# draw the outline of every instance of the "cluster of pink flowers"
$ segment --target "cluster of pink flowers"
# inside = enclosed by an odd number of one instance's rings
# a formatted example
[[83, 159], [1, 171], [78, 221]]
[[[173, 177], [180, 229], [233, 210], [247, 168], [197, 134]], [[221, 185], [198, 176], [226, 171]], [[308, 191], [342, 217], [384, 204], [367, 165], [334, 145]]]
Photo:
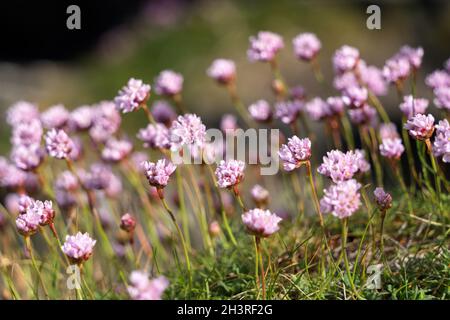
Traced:
[[88, 129], [92, 126], [94, 119], [94, 115], [93, 108], [89, 106], [80, 106], [72, 111], [68, 120], [68, 126], [71, 130], [72, 131], [83, 131]]
[[311, 156], [311, 141], [307, 138], [301, 139], [296, 136], [294, 136], [288, 139], [288, 143], [282, 145], [278, 153], [279, 157], [283, 162], [283, 168], [287, 171], [291, 171], [299, 167], [304, 162], [309, 160]]
[[250, 37], [250, 46], [247, 52], [248, 57], [250, 61], [254, 61], [269, 62], [275, 59], [277, 53], [284, 47], [284, 43], [282, 37], [275, 33], [267, 31], [261, 31], [255, 36]]
[[130, 296], [133, 300], [161, 300], [162, 295], [168, 286], [169, 282], [165, 277], [161, 276], [157, 278], [150, 280], [147, 272], [141, 271], [133, 271], [130, 276], [130, 283], [131, 285], [127, 287], [128, 292]]
[[116, 109], [116, 105], [112, 102], [108, 101], [102, 101], [94, 107], [93, 112], [93, 123], [89, 131], [89, 134], [92, 139], [93, 140], [98, 143], [102, 143], [107, 140], [117, 132], [120, 126], [121, 122], [121, 117], [119, 113]]
[[370, 164], [365, 160], [364, 153], [359, 150], [352, 150], [345, 153], [339, 150], [333, 150], [329, 152], [328, 151], [326, 156], [323, 157], [323, 163], [319, 166], [318, 171], [319, 173], [328, 177], [332, 179], [335, 183], [346, 180], [352, 179], [355, 174], [359, 172], [367, 172], [370, 168]]
[[115, 99], [115, 102], [117, 109], [124, 113], [128, 113], [135, 110], [149, 98], [151, 87], [150, 85], [144, 84], [142, 80], [131, 78], [128, 82], [126, 86], [121, 89]]
[[278, 224], [282, 219], [277, 215], [272, 213], [268, 210], [258, 209], [260, 208], [256, 208], [245, 212], [242, 216], [242, 220], [248, 232], [258, 237], [267, 237], [271, 235], [279, 230]]
[[324, 190], [324, 195], [320, 202], [321, 208], [324, 213], [330, 213], [335, 216], [341, 219], [349, 217], [358, 210], [361, 204], [359, 190], [361, 186], [355, 179], [349, 179], [351, 180], [341, 181], [336, 184], [333, 184], [328, 188]]
[[69, 119], [70, 115], [69, 111], [62, 104], [58, 104], [49, 108], [41, 114], [41, 121], [43, 126], [47, 129], [52, 129], [57, 128], [55, 129], [63, 128], [66, 124]]
[[155, 81], [155, 91], [158, 95], [169, 96], [173, 96], [178, 94], [182, 91], [183, 85], [184, 80], [182, 75], [171, 70], [163, 70], [158, 76]]
[[155, 163], [147, 161], [143, 162], [142, 165], [145, 170], [145, 174], [147, 178], [150, 185], [159, 188], [164, 188], [168, 183], [171, 174], [176, 170], [176, 166], [171, 162], [164, 159], [160, 159]]
[[221, 160], [215, 172], [217, 179], [218, 186], [221, 188], [229, 188], [234, 186], [238, 184], [243, 180], [244, 176], [245, 163], [242, 161], [233, 159], [228, 161]]
[[64, 243], [61, 248], [62, 250], [71, 261], [78, 264], [89, 259], [93, 252], [93, 249], [96, 243], [96, 240], [92, 239], [87, 232], [85, 233], [78, 232], [77, 234], [73, 235], [67, 235]]

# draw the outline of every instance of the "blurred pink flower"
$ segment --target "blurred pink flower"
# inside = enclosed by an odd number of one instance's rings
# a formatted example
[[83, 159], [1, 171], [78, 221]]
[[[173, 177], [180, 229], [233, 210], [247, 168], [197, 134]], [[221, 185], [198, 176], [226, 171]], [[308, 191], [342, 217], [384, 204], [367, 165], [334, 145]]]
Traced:
[[109, 101], [102, 101], [94, 107], [94, 113], [93, 124], [89, 131], [89, 136], [96, 142], [104, 142], [112, 136], [119, 129], [121, 122], [121, 117], [116, 108], [114, 103]]
[[441, 87], [437, 88], [434, 90], [435, 98], [433, 101], [437, 108], [441, 109], [445, 109], [448, 113], [450, 110], [450, 85], [446, 87]]
[[290, 124], [294, 122], [297, 118], [300, 112], [303, 108], [303, 102], [296, 100], [298, 101], [281, 101], [276, 103], [275, 106], [275, 118], [280, 119], [283, 123], [288, 124]]
[[131, 214], [127, 213], [123, 214], [120, 221], [120, 228], [125, 231], [129, 232], [133, 232], [136, 226], [136, 220]]
[[46, 148], [49, 155], [56, 158], [61, 159], [69, 158], [68, 157], [74, 146], [73, 142], [65, 132], [64, 130], [53, 129], [47, 132], [45, 136]]
[[395, 124], [391, 122], [392, 123], [384, 123], [380, 124], [379, 132], [381, 140], [387, 139], [391, 139], [398, 138], [400, 137], [397, 131], [396, 125]]
[[36, 105], [29, 102], [23, 101], [18, 101], [11, 106], [7, 111], [6, 118], [7, 123], [13, 127], [17, 125], [22, 124], [29, 123], [34, 120], [39, 120], [40, 116], [39, 111]]
[[146, 128], [140, 129], [137, 135], [137, 138], [144, 142], [143, 146], [147, 148], [151, 148], [170, 149], [170, 140], [169, 129], [162, 124], [158, 123], [156, 124], [148, 124]]
[[180, 93], [183, 88], [183, 82], [184, 80], [182, 75], [171, 70], [163, 70], [158, 76], [155, 81], [155, 92], [160, 95], [169, 96], [173, 96]]
[[381, 210], [385, 210], [389, 209], [392, 205], [392, 196], [388, 193], [382, 188], [381, 187], [377, 187], [374, 191], [374, 194], [376, 202], [378, 206]]
[[80, 106], [72, 111], [70, 114], [68, 121], [68, 125], [71, 130], [75, 131], [79, 131], [86, 130], [90, 128], [93, 122], [94, 116], [94, 110], [89, 106]]
[[150, 95], [151, 86], [147, 84], [143, 83], [143, 81], [139, 79], [130, 78], [126, 86], [123, 87], [118, 93], [114, 100], [116, 105], [117, 110], [121, 111], [123, 113], [127, 113], [132, 112], [138, 108], [142, 104], [146, 102]]
[[131, 142], [127, 140], [119, 140], [113, 137], [108, 139], [102, 152], [102, 160], [109, 162], [118, 162], [122, 160], [128, 156], [132, 152], [133, 146]]
[[292, 42], [294, 48], [294, 52], [297, 57], [298, 58], [303, 60], [308, 61], [312, 60], [319, 52], [321, 48], [321, 43], [315, 34], [311, 33], [302, 33], [295, 37]]
[[435, 71], [428, 75], [425, 79], [425, 81], [426, 85], [433, 89], [439, 88], [442, 87], [449, 87], [450, 85], [450, 75], [448, 72], [441, 70], [435, 70]]
[[41, 121], [43, 126], [47, 129], [51, 129], [55, 128], [58, 129], [64, 127], [68, 120], [70, 115], [68, 110], [62, 104], [58, 104], [49, 108], [41, 114]]
[[386, 139], [382, 139], [382, 142], [379, 147], [380, 153], [383, 156], [387, 158], [392, 159], [398, 160], [401, 156], [404, 151], [404, 147], [400, 138], [384, 138]]
[[151, 108], [151, 112], [156, 122], [161, 123], [163, 123], [166, 127], [170, 127], [173, 121], [176, 119], [177, 115], [173, 108], [167, 101], [162, 100], [158, 100], [153, 103], [153, 104]]
[[128, 292], [130, 296], [133, 300], [161, 300], [162, 295], [168, 286], [169, 282], [165, 277], [161, 276], [151, 280], [149, 279], [149, 275], [143, 271], [133, 271], [130, 276], [130, 283], [131, 285], [127, 287]]
[[248, 110], [251, 116], [255, 121], [260, 122], [266, 122], [271, 120], [272, 116], [272, 111], [270, 106], [268, 102], [264, 100], [259, 100], [249, 106]]
[[271, 235], [279, 230], [278, 224], [282, 219], [277, 215], [272, 213], [268, 210], [264, 210], [257, 208], [249, 210], [242, 215], [242, 220], [246, 228], [249, 233], [258, 237], [267, 237]]
[[436, 135], [433, 146], [433, 154], [437, 157], [442, 156], [442, 161], [446, 163], [450, 163], [450, 126], [448, 121], [445, 119], [440, 121], [436, 126]]
[[274, 60], [277, 53], [284, 47], [284, 43], [282, 37], [275, 33], [267, 31], [259, 31], [256, 37], [252, 36], [249, 38], [250, 44], [249, 48], [247, 52], [248, 59], [252, 62], [260, 61], [263, 62], [268, 62]]
[[268, 201], [269, 197], [269, 191], [260, 185], [258, 184], [257, 184], [253, 186], [251, 190], [251, 195], [253, 200], [256, 204], [265, 203]]
[[208, 76], [214, 79], [219, 83], [223, 84], [227, 84], [231, 82], [235, 79], [236, 75], [236, 67], [234, 61], [226, 59], [216, 59], [207, 70]]
[[337, 73], [341, 73], [352, 70], [356, 67], [359, 60], [359, 52], [356, 48], [346, 45], [344, 45], [335, 51], [333, 58], [333, 63], [334, 69]]
[[425, 113], [429, 103], [427, 99], [418, 98], [414, 98], [412, 95], [408, 95], [403, 97], [403, 101], [399, 106], [400, 109], [407, 119], [408, 119], [417, 114], [421, 114]]
[[25, 146], [36, 145], [40, 145], [43, 133], [43, 129], [41, 123], [39, 119], [32, 119], [27, 122], [18, 123], [13, 127], [11, 141], [12, 144], [17, 146], [20, 145]]

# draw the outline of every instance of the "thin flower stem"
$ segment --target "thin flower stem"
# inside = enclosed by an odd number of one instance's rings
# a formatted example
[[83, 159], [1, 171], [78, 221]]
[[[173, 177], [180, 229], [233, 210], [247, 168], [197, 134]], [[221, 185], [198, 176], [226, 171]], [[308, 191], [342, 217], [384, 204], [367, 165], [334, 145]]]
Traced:
[[234, 196], [235, 196], [238, 203], [243, 211], [244, 212], [246, 212], [247, 211], [246, 206], [245, 206], [240, 194], [238, 187], [235, 184], [232, 189]]
[[179, 112], [183, 114], [187, 113], [187, 111], [183, 101], [182, 95], [179, 93], [172, 97], [172, 99], [174, 102]]
[[442, 212], [441, 193], [441, 186], [440, 179], [436, 162], [436, 160], [433, 155], [431, 142], [430, 139], [426, 139], [425, 141], [427, 149], [428, 154], [430, 158], [432, 166], [434, 173], [435, 186], [437, 194], [439, 206], [439, 207]]
[[169, 207], [164, 197], [162, 189], [158, 189], [158, 194], [161, 201], [165, 209], [169, 215], [176, 229], [181, 242], [182, 242], [183, 249], [186, 262], [187, 271], [188, 271], [190, 287], [192, 287], [192, 278], [191, 265], [190, 261], [186, 242], [183, 234], [179, 226], [173, 213]]
[[371, 155], [374, 163], [376, 175], [376, 179], [378, 186], [383, 187], [383, 172], [378, 154], [378, 142], [377, 137], [375, 131], [373, 127], [369, 127], [369, 132], [371, 139], [372, 144], [371, 151]]
[[142, 108], [144, 111], [146, 115], [149, 122], [150, 123], [155, 125], [156, 123], [156, 122], [147, 105], [143, 103]]
[[352, 128], [348, 118], [347, 115], [344, 114], [341, 118], [342, 126], [344, 130], [344, 133], [347, 144], [347, 148], [351, 150], [355, 148], [354, 138]]
[[398, 165], [398, 163], [394, 162], [392, 164], [393, 170], [405, 195], [407, 199], [408, 207], [410, 215], [411, 214], [413, 214], [413, 208], [409, 192], [401, 174], [400, 169]]
[[259, 282], [260, 284], [259, 277], [259, 261], [258, 257], [259, 253], [257, 241], [257, 237], [256, 236], [252, 239], [254, 239], [255, 257], [255, 292], [256, 300], [259, 296], [259, 286], [260, 288]]
[[32, 246], [31, 240], [29, 236], [25, 236], [24, 238], [26, 246], [27, 249], [30, 255], [32, 262], [32, 264], [35, 270], [36, 271], [40, 282], [45, 295], [48, 300], [49, 298], [49, 296], [48, 291], [45, 285], [45, 283], [36, 262]]
[[259, 260], [261, 272], [262, 292], [262, 299], [265, 300], [266, 300], [266, 292], [265, 277], [265, 273], [261, 248], [261, 238], [256, 236], [255, 238], [257, 251], [257, 256], [256, 258], [258, 262]]
[[186, 208], [186, 204], [184, 192], [183, 187], [181, 172], [180, 170], [176, 170], [176, 176], [177, 190], [180, 208], [180, 214], [182, 222], [183, 231], [185, 235], [187, 244], [189, 248], [191, 247], [191, 243], [189, 229], [189, 219]]
[[384, 123], [389, 123], [391, 122], [390, 119], [383, 106], [377, 97], [372, 92], [368, 91], [369, 93], [368, 92], [369, 101], [374, 105], [382, 119]]
[[341, 242], [342, 240], [342, 245], [343, 257], [347, 275], [348, 278], [352, 289], [354, 293], [358, 299], [360, 297], [355, 287], [351, 273], [346, 249], [347, 245], [348, 224], [348, 218], [344, 218], [342, 221], [342, 237]]
[[251, 119], [248, 115], [248, 113], [246, 109], [237, 92], [236, 86], [234, 82], [231, 83], [226, 85], [226, 87], [232, 101], [233, 105], [240, 116], [247, 126], [249, 128], [254, 127], [257, 125]]
[[[419, 180], [417, 172], [415, 168], [414, 158], [412, 150], [411, 142], [407, 131], [403, 129], [402, 130], [402, 136], [403, 142], [405, 146], [407, 157], [408, 165], [411, 170], [412, 174], [412, 176], [416, 182], [420, 184], [420, 180]], [[407, 120], [405, 116], [403, 116], [402, 119], [402, 127], [403, 127]]]
[[317, 56], [316, 56], [311, 60], [311, 64], [314, 75], [318, 83], [322, 84], [324, 83], [324, 79], [323, 75], [321, 71], [319, 60]]

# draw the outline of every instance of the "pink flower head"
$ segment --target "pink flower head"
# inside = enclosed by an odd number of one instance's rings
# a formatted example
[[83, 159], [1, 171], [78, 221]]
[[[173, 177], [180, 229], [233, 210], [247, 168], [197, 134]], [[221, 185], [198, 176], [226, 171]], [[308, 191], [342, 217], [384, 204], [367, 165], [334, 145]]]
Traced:
[[171, 151], [178, 151], [184, 146], [190, 146], [194, 145], [199, 147], [203, 147], [206, 139], [206, 126], [202, 123], [201, 118], [194, 114], [187, 114], [180, 116], [173, 122], [170, 132]]
[[73, 191], [77, 189], [78, 189], [79, 185], [78, 178], [70, 171], [66, 170], [66, 171], [61, 172], [58, 176], [55, 183], [56, 188], [61, 190], [68, 191]]
[[388, 193], [382, 188], [381, 187], [377, 187], [374, 191], [374, 194], [376, 202], [380, 210], [385, 210], [389, 209], [392, 205], [392, 196]]
[[386, 80], [391, 83], [395, 83], [403, 80], [409, 76], [411, 70], [409, 60], [404, 57], [394, 57], [387, 60], [383, 69], [383, 75]]
[[131, 214], [127, 213], [121, 217], [120, 224], [120, 228], [125, 231], [130, 232], [134, 231], [134, 230], [136, 226], [136, 220]]
[[273, 60], [278, 52], [284, 47], [284, 43], [282, 37], [275, 33], [267, 31], [259, 31], [256, 37], [251, 35], [250, 39], [250, 46], [247, 52], [248, 59], [252, 62], [260, 61], [263, 62], [268, 62]]
[[39, 223], [42, 227], [43, 226], [47, 225], [53, 222], [55, 216], [55, 212], [52, 207], [52, 201], [47, 200], [43, 202], [39, 200], [32, 202], [30, 206], [27, 209], [27, 214], [29, 211], [33, 211], [35, 215], [39, 216]]
[[121, 117], [118, 111], [117, 111], [114, 103], [109, 101], [103, 101], [96, 106], [93, 111], [94, 113], [93, 124], [89, 131], [90, 137], [96, 142], [104, 142], [110, 138], [119, 129], [121, 121]]
[[386, 139], [382, 139], [382, 144], [380, 144], [379, 148], [381, 155], [387, 158], [392, 159], [398, 160], [401, 156], [404, 151], [404, 147], [400, 138], [384, 138]]
[[434, 91], [435, 97], [433, 101], [437, 108], [442, 109], [446, 109], [444, 110], [450, 111], [450, 84], [449, 86], [436, 88]]
[[358, 125], [373, 124], [377, 119], [377, 113], [376, 109], [365, 103], [362, 107], [348, 110], [348, 112], [351, 122]]
[[381, 140], [399, 138], [399, 134], [398, 133], [396, 127], [394, 123], [383, 123], [380, 125], [379, 132]]
[[104, 190], [108, 188], [111, 184], [111, 180], [114, 175], [109, 166], [102, 163], [95, 163], [90, 166], [90, 171], [80, 170], [78, 171], [78, 175], [84, 188], [91, 190]]
[[29, 123], [34, 120], [39, 120], [40, 115], [38, 109], [36, 105], [29, 102], [23, 101], [18, 101], [9, 108], [6, 115], [6, 119], [7, 123], [13, 127], [20, 124]]
[[360, 61], [358, 68], [360, 74], [361, 80], [367, 87], [369, 91], [376, 95], [385, 95], [387, 92], [387, 84], [383, 76], [382, 70], [374, 66], [368, 66], [362, 61]]
[[329, 105], [322, 99], [318, 97], [316, 97], [306, 103], [305, 106], [306, 111], [311, 118], [316, 121], [321, 120], [327, 117], [332, 115], [333, 113]]
[[144, 147], [149, 148], [155, 148], [166, 149], [170, 148], [170, 140], [169, 129], [162, 124], [158, 123], [156, 124], [148, 124], [146, 128], [140, 129], [138, 133], [137, 138], [144, 142]]
[[166, 127], [170, 127], [173, 121], [176, 119], [177, 115], [172, 106], [167, 102], [163, 100], [158, 100], [153, 103], [153, 104], [151, 108], [151, 112], [156, 122], [161, 123], [163, 123]]
[[333, 97], [328, 97], [326, 101], [327, 104], [329, 109], [328, 113], [330, 113], [330, 115], [340, 115], [344, 112], [345, 106], [345, 104], [343, 98], [339, 96], [331, 96]]
[[268, 237], [273, 234], [279, 230], [278, 224], [283, 219], [267, 210], [264, 210], [257, 208], [249, 210], [242, 215], [242, 220], [248, 232], [258, 237]]
[[335, 216], [341, 219], [349, 217], [355, 212], [357, 211], [361, 204], [359, 190], [361, 186], [356, 180], [352, 179], [350, 180], [342, 181], [332, 185], [328, 188], [324, 190], [324, 195], [320, 202], [321, 209], [325, 213], [330, 213]]
[[429, 103], [427, 99], [418, 98], [414, 98], [412, 95], [408, 95], [403, 97], [403, 101], [399, 106], [399, 107], [402, 112], [406, 117], [408, 119], [413, 116], [420, 113], [421, 114], [425, 113]]
[[255, 121], [260, 122], [266, 122], [270, 121], [272, 117], [272, 113], [271, 108], [268, 102], [264, 100], [259, 100], [249, 106], [248, 110], [251, 116]]
[[341, 73], [353, 70], [357, 66], [359, 59], [360, 55], [358, 49], [350, 46], [345, 45], [335, 51], [333, 58], [333, 63], [334, 69], [337, 73]]
[[163, 70], [158, 76], [155, 81], [155, 92], [160, 95], [171, 96], [177, 95], [182, 91], [183, 85], [184, 80], [182, 75], [171, 70]]
[[46, 148], [49, 155], [56, 158], [60, 159], [64, 159], [68, 157], [74, 146], [73, 142], [65, 132], [64, 130], [51, 129], [53, 130], [47, 132], [45, 136]]
[[133, 146], [131, 142], [127, 140], [118, 140], [115, 138], [110, 138], [106, 143], [105, 147], [102, 151], [102, 160], [109, 162], [118, 162], [122, 160], [128, 156], [132, 152]]
[[18, 204], [18, 208], [19, 214], [25, 214], [30, 206], [34, 203], [35, 200], [32, 198], [26, 195], [22, 195], [19, 197]]
[[418, 140], [424, 140], [429, 139], [432, 135], [434, 131], [434, 117], [430, 114], [426, 115], [422, 114], [417, 114], [412, 117], [405, 123], [404, 128], [408, 130], [410, 135], [414, 138]]
[[137, 152], [133, 152], [130, 157], [131, 163], [135, 170], [143, 173], [144, 171], [141, 165], [144, 161], [148, 161], [149, 158], [146, 152], [142, 152], [138, 151]]
[[69, 117], [68, 124], [68, 125], [71, 130], [78, 131], [86, 130], [90, 128], [93, 122], [94, 118], [94, 113], [93, 109], [89, 106], [80, 106], [71, 112]]
[[221, 84], [227, 84], [231, 82], [235, 79], [236, 75], [236, 67], [234, 61], [226, 59], [216, 59], [207, 70], [208, 76], [212, 78]]
[[433, 89], [439, 88], [442, 87], [449, 87], [450, 85], [450, 75], [448, 72], [441, 70], [435, 70], [435, 71], [428, 75], [425, 80], [426, 85]]
[[218, 186], [221, 188], [229, 188], [234, 186], [240, 183], [244, 179], [244, 175], [245, 163], [242, 161], [233, 159], [228, 161], [221, 160], [215, 172], [217, 179]]
[[126, 288], [132, 300], [161, 300], [162, 295], [168, 286], [169, 282], [165, 277], [161, 276], [157, 278], [150, 280], [147, 272], [141, 271], [133, 271], [130, 276], [130, 281], [131, 285]]
[[424, 51], [422, 47], [413, 48], [407, 45], [403, 46], [400, 50], [398, 56], [404, 57], [408, 60], [410, 64], [412, 69], [417, 69], [421, 66], [423, 57]]
[[302, 163], [309, 160], [311, 156], [311, 141], [307, 138], [301, 139], [294, 135], [294, 136], [288, 139], [288, 143], [282, 145], [278, 153], [278, 154], [283, 162], [283, 168], [287, 171], [291, 171], [297, 168], [302, 165]]
[[32, 171], [38, 167], [41, 163], [44, 156], [44, 152], [39, 145], [32, 145], [28, 146], [22, 145], [14, 146], [11, 153], [11, 159], [14, 164], [20, 169], [26, 171]]
[[353, 71], [348, 71], [341, 74], [341, 73], [336, 74], [333, 80], [333, 84], [334, 88], [340, 91], [344, 91], [347, 88], [360, 85]]
[[4, 200], [5, 206], [8, 212], [15, 216], [19, 214], [19, 200], [21, 196], [19, 194], [15, 193], [10, 193], [8, 194], [7, 194]]
[[445, 119], [440, 121], [436, 126], [436, 136], [433, 145], [433, 154], [437, 157], [442, 156], [442, 161], [446, 163], [450, 163], [450, 126], [448, 121]]
[[295, 37], [292, 42], [294, 48], [294, 52], [297, 58], [301, 59], [305, 61], [309, 61], [313, 59], [319, 52], [321, 48], [321, 43], [315, 34], [311, 33], [302, 33]]
[[41, 123], [39, 119], [32, 119], [26, 122], [17, 123], [13, 128], [11, 142], [12, 144], [17, 146], [20, 145], [24, 146], [39, 145], [41, 141], [43, 133], [43, 129]]
[[260, 185], [258, 184], [257, 184], [253, 186], [251, 190], [251, 194], [253, 201], [257, 204], [267, 203], [269, 198], [269, 191]]
[[93, 249], [97, 241], [91, 238], [87, 232], [85, 233], [78, 232], [76, 235], [68, 236], [67, 234], [65, 242], [62, 247], [62, 250], [67, 256], [70, 260], [78, 264], [88, 260], [93, 253]]
[[164, 188], [168, 183], [170, 175], [176, 170], [176, 166], [172, 163], [164, 159], [160, 159], [155, 163], [147, 161], [143, 162], [142, 166], [144, 167], [146, 176], [150, 185], [159, 188]]
[[368, 96], [368, 92], [366, 88], [358, 86], [350, 86], [352, 87], [347, 87], [344, 91], [343, 100], [346, 105], [354, 107], [361, 107], [367, 100]]
[[23, 186], [26, 181], [27, 175], [25, 172], [15, 166], [10, 164], [4, 157], [0, 157], [0, 186], [4, 187], [13, 188]]
[[235, 116], [232, 114], [224, 114], [221, 119], [220, 125], [220, 129], [224, 132], [226, 133], [229, 132], [233, 132], [238, 129], [238, 124], [236, 116]]
[[276, 103], [275, 106], [275, 116], [276, 118], [281, 120], [282, 122], [286, 124], [290, 124], [294, 122], [297, 118], [299, 114], [303, 107], [303, 103], [302, 102], [297, 100], [298, 101], [281, 101]]
[[29, 207], [26, 212], [24, 214], [20, 214], [16, 219], [16, 226], [20, 234], [24, 235], [25, 236], [30, 236], [36, 233], [37, 232], [40, 225], [41, 217], [39, 213], [35, 210], [29, 210]]
[[41, 114], [41, 118], [42, 124], [46, 129], [51, 129], [56, 128], [56, 129], [64, 127], [68, 120], [70, 115], [68, 110], [61, 104], [60, 104], [53, 106], [48, 109]]
[[132, 112], [138, 108], [149, 98], [150, 94], [151, 86], [147, 84], [143, 83], [143, 81], [138, 79], [130, 78], [126, 86], [123, 87], [118, 93], [114, 100], [117, 109], [123, 113], [127, 113]]
[[362, 158], [362, 154], [359, 152], [351, 150], [344, 153], [339, 150], [333, 150], [329, 152], [328, 151], [326, 156], [323, 157], [323, 163], [319, 166], [318, 171], [321, 174], [331, 178], [335, 183], [346, 180], [352, 179], [355, 174], [364, 170], [367, 169], [367, 165], [361, 163]]
[[365, 151], [360, 149], [355, 149], [354, 152], [356, 156], [357, 160], [358, 168], [358, 172], [360, 172], [364, 173], [369, 171], [370, 169], [370, 165], [368, 161], [366, 160], [365, 155]]

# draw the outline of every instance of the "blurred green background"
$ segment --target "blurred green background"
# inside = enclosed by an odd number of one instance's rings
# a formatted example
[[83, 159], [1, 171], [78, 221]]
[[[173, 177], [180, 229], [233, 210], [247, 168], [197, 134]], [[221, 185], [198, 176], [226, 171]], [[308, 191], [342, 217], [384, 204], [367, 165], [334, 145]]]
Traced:
[[[221, 57], [235, 60], [238, 68], [238, 90], [246, 105], [262, 97], [273, 103], [274, 98], [270, 89], [271, 73], [268, 65], [248, 62], [246, 55], [249, 36], [261, 30], [268, 30], [281, 34], [285, 41], [285, 47], [280, 56], [281, 69], [289, 85], [301, 85], [305, 87], [310, 98], [317, 95], [324, 97], [337, 93], [331, 86], [332, 76], [331, 55], [340, 45], [348, 44], [359, 48], [362, 56], [368, 63], [379, 67], [404, 44], [423, 47], [425, 51], [423, 66], [418, 76], [418, 95], [432, 99], [432, 93], [422, 83], [426, 74], [437, 68], [450, 56], [450, 1], [384, 1], [380, 3], [382, 30], [370, 30], [366, 29], [366, 7], [372, 3], [357, 1], [242, 1], [222, 0], [185, 1], [167, 0], [146, 2], [135, 16], [103, 34], [92, 49], [73, 60], [64, 62], [40, 61], [24, 64], [0, 62], [0, 153], [5, 154], [9, 149], [9, 129], [4, 120], [5, 111], [15, 101], [24, 99], [37, 103], [41, 109], [57, 103], [62, 103], [69, 108], [113, 98], [120, 87], [124, 85], [131, 76], [152, 84], [154, 78], [161, 70], [169, 68], [184, 74], [184, 97], [189, 109], [202, 117], [208, 126], [217, 126], [223, 113], [234, 111], [226, 92], [205, 75], [205, 71], [213, 59]], [[319, 87], [308, 65], [295, 59], [292, 50], [291, 39], [297, 34], [306, 31], [316, 33], [322, 42], [320, 61], [327, 85]], [[141, 113], [125, 116], [124, 125], [131, 137], [146, 123]], [[391, 114], [398, 115], [396, 93], [391, 89], [389, 95], [381, 99]]]

